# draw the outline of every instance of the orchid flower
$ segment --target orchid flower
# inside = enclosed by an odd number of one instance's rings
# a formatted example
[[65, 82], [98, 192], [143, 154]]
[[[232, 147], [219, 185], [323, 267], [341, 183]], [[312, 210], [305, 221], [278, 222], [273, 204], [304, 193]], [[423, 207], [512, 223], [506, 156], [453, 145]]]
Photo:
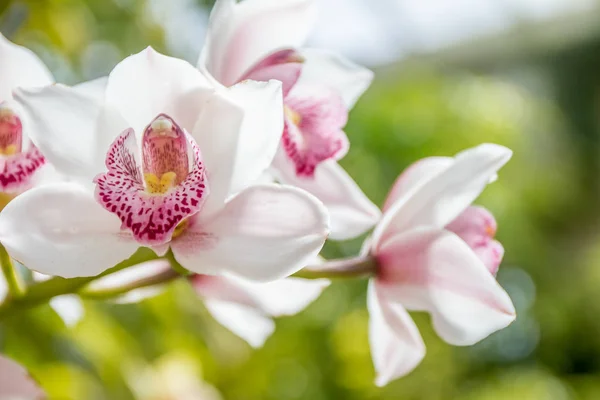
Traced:
[[70, 182], [51, 184], [30, 190], [11, 202], [0, 215], [0, 239], [12, 257], [38, 272], [65, 277], [95, 276], [129, 257], [141, 246], [152, 248], [160, 257], [170, 250], [178, 263], [195, 273], [216, 274], [227, 272], [258, 281], [277, 279], [295, 272], [320, 251], [328, 232], [328, 217], [321, 203], [303, 190], [271, 184], [250, 186], [270, 164], [277, 147], [282, 126], [281, 84], [274, 81], [261, 83], [249, 81], [227, 88], [210, 83], [201, 72], [184, 61], [162, 55], [149, 48], [120, 62], [107, 78], [88, 84], [85, 90], [57, 85], [34, 90], [18, 89], [15, 96], [23, 111], [22, 122], [34, 142], [48, 159]]
[[314, 301], [329, 284], [329, 280], [325, 279], [312, 280], [296, 278], [288, 278], [266, 283], [256, 283], [231, 276], [219, 276], [195, 275], [191, 279], [194, 288], [200, 297], [204, 299], [205, 306], [215, 320], [246, 341], [253, 347], [261, 347], [275, 329], [274, 317], [296, 315]]
[[0, 88], [0, 210], [17, 195], [34, 186], [41, 183], [51, 175], [51, 168], [47, 163], [39, 149], [30, 142], [27, 129], [23, 129], [22, 123], [17, 106], [13, 99], [13, 90], [20, 86], [30, 86], [35, 87], [48, 85], [54, 82], [52, 75], [41, 60], [30, 50], [12, 43], [0, 34]]
[[285, 120], [281, 143], [273, 164], [272, 173], [277, 180], [307, 190], [319, 198], [328, 208], [331, 218], [331, 238], [339, 240], [355, 237], [369, 230], [380, 217], [379, 211], [338, 163], [348, 150], [349, 142], [343, 130], [348, 118], [348, 111], [370, 84], [373, 73], [336, 55], [313, 49], [301, 49], [315, 21], [315, 0], [246, 0], [239, 3], [234, 0], [218, 0], [212, 11], [205, 43], [198, 65], [224, 85], [232, 85], [247, 79], [262, 81], [276, 79], [282, 82]]
[[367, 244], [368, 251], [377, 263], [376, 276], [369, 283], [368, 298], [370, 341], [378, 386], [411, 372], [425, 355], [425, 346], [416, 326], [406, 310], [426, 311], [431, 314], [434, 329], [443, 340], [454, 345], [471, 345], [510, 324], [515, 318], [515, 310], [508, 295], [495, 280], [494, 276], [502, 256], [502, 246], [492, 240], [497, 225], [489, 212], [469, 206], [511, 156], [510, 150], [498, 145], [485, 144], [458, 154], [453, 158], [445, 157], [427, 158], [412, 165], [399, 178], [388, 195], [382, 219], [375, 229], [372, 238]]
[[6, 357], [0, 356], [0, 400], [22, 399], [25, 400], [39, 400], [47, 398], [44, 393], [33, 380], [22, 366], [18, 364], [14, 361]]

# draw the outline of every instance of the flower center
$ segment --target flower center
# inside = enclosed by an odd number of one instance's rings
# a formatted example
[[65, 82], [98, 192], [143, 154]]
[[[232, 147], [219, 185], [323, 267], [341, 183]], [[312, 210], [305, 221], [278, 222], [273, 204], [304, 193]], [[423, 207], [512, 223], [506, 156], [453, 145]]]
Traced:
[[19, 118], [11, 109], [4, 105], [0, 105], [0, 155], [8, 156], [20, 153], [22, 149], [22, 125]]
[[284, 105], [284, 111], [286, 116], [289, 120], [291, 122], [295, 125], [298, 126], [302, 121], [302, 116], [297, 112], [292, 109], [286, 105]]
[[172, 188], [177, 186], [185, 180], [189, 173], [189, 163], [187, 149], [187, 142], [184, 133], [178, 125], [168, 116], [161, 114], [145, 129], [142, 139], [143, 171], [143, 175], [146, 191], [155, 194], [164, 194]]

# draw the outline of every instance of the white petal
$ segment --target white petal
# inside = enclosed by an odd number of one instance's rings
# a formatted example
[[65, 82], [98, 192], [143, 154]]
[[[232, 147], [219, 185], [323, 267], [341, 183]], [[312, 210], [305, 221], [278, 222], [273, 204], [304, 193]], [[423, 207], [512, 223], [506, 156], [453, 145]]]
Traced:
[[150, 47], [127, 58], [118, 64], [109, 75], [106, 90], [106, 102], [120, 112], [135, 132], [139, 133], [156, 117], [162, 113], [169, 115], [182, 127], [188, 131], [192, 130], [203, 103], [212, 92], [213, 88], [204, 75], [186, 61], [166, 56], [158, 53]]
[[373, 234], [373, 243], [377, 245], [388, 236], [421, 226], [429, 226], [442, 228], [453, 220], [461, 213], [476, 199], [499, 169], [510, 159], [512, 152], [505, 147], [493, 144], [484, 144], [462, 152], [456, 155], [454, 163], [443, 171], [395, 203], [384, 215]]
[[26, 48], [15, 44], [9, 41], [0, 33], [0, 75], [0, 102], [12, 98], [12, 90], [20, 86], [27, 87], [40, 87], [48, 85], [54, 82], [52, 75], [43, 62], [33, 52]]
[[412, 371], [421, 361], [425, 354], [425, 347], [417, 327], [410, 316], [402, 306], [390, 302], [379, 290], [375, 282], [370, 280], [368, 289], [367, 302], [369, 313], [369, 339], [373, 361], [376, 373], [376, 386], [384, 386], [392, 380], [402, 377]]
[[315, 198], [306, 192], [293, 188], [274, 185], [258, 185], [245, 190], [229, 201], [221, 211], [209, 220], [199, 219], [171, 244], [176, 259], [186, 268], [199, 274], [219, 274], [227, 272], [256, 281], [269, 281], [285, 277], [299, 270], [320, 252], [328, 233], [328, 216], [322, 204]]
[[84, 312], [83, 304], [78, 296], [74, 295], [64, 295], [52, 298], [49, 303], [54, 310], [61, 318], [68, 327], [73, 327], [83, 318]]
[[206, 308], [219, 323], [247, 342], [254, 348], [261, 347], [269, 336], [273, 333], [275, 326], [273, 320], [253, 308], [239, 305], [239, 304], [210, 299], [205, 301]]
[[100, 103], [103, 103], [105, 98], [106, 93], [106, 89], [108, 82], [108, 75], [103, 77], [97, 78], [89, 81], [83, 82], [79, 84], [73, 86], [73, 89], [80, 93], [91, 97], [95, 99]]
[[8, 204], [0, 214], [0, 242], [4, 245], [11, 256], [30, 269], [46, 274], [70, 278], [75, 277], [94, 276], [128, 258], [137, 250], [138, 246], [129, 235], [120, 231], [120, 220], [114, 215], [103, 209], [95, 200], [92, 193], [79, 185], [69, 183], [47, 185], [32, 189], [19, 196]]
[[283, 130], [284, 122], [283, 102], [280, 82], [276, 81], [263, 82], [245, 81], [227, 89], [226, 97], [243, 109], [244, 115], [239, 135], [238, 149], [233, 177], [229, 194], [235, 194], [256, 181], [267, 169], [271, 164], [278, 148]]
[[288, 278], [266, 283], [257, 283], [233, 276], [218, 276], [198, 275], [193, 280], [193, 286], [200, 296], [210, 299], [217, 299], [225, 302], [229, 302], [254, 308], [263, 313], [273, 317], [293, 315], [301, 311], [317, 298], [330, 282], [325, 279], [312, 280], [296, 278]]
[[372, 228], [379, 220], [381, 215], [379, 209], [371, 202], [354, 181], [340, 165], [332, 159], [318, 165], [313, 178], [298, 177], [291, 163], [280, 159], [278, 154], [275, 172], [281, 182], [304, 189], [317, 197], [326, 206], [331, 218], [331, 229], [330, 238], [336, 240], [343, 240], [357, 237]]
[[326, 86], [337, 92], [343, 99], [347, 109], [351, 109], [359, 98], [366, 90], [370, 85], [374, 76], [373, 72], [350, 61], [339, 55], [327, 51], [314, 49], [302, 49], [301, 54], [305, 59], [301, 75], [298, 84], [308, 84], [313, 85]]
[[402, 304], [410, 310], [430, 311], [435, 331], [447, 342], [456, 345], [471, 345], [483, 339], [492, 333], [509, 325], [515, 318], [515, 310], [508, 295], [496, 281], [487, 268], [467, 244], [456, 235], [448, 231], [435, 229], [420, 229], [397, 235], [387, 240], [381, 245], [377, 255], [380, 267], [378, 282], [379, 287], [387, 296]]
[[389, 192], [384, 205], [383, 210], [385, 212], [397, 202], [402, 201], [404, 197], [410, 195], [412, 191], [416, 190], [421, 186], [443, 171], [452, 166], [454, 162], [454, 158], [450, 157], [429, 157], [420, 160], [412, 164], [404, 170], [396, 180]]
[[12, 360], [5, 357], [0, 356], [0, 398], [6, 400], [15, 399], [27, 399], [25, 400], [41, 399], [45, 398], [45, 395], [23, 367]]
[[108, 146], [126, 127], [125, 123], [119, 115], [107, 109], [94, 98], [69, 87], [58, 85], [54, 85], [37, 90], [15, 90], [15, 100], [19, 103], [23, 128], [57, 171], [65, 176], [90, 185], [95, 175], [105, 169], [104, 162]]
[[302, 45], [306, 39], [316, 19], [314, 0], [248, 0], [238, 3], [234, 0], [218, 0], [211, 13], [205, 44], [199, 62], [199, 68], [205, 68], [218, 80], [226, 86], [230, 86], [237, 82], [247, 69], [274, 51], [286, 48], [296, 48]]

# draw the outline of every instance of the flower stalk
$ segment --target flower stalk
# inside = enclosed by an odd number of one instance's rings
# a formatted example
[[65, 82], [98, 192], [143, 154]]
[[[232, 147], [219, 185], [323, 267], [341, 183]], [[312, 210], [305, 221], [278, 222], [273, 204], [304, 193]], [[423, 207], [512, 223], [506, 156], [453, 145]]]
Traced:
[[22, 280], [14, 266], [12, 261], [5, 248], [0, 243], [0, 262], [3, 274], [5, 278], [7, 284], [9, 296], [11, 298], [19, 298], [25, 294], [25, 286]]

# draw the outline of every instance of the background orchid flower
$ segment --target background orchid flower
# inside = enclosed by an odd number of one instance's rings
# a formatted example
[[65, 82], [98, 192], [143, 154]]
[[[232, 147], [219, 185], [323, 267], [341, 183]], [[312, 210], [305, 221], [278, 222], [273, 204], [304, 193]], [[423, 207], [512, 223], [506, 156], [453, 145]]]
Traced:
[[22, 399], [25, 400], [39, 400], [47, 398], [44, 393], [33, 380], [22, 366], [10, 359], [0, 355], [0, 400]]
[[401, 175], [388, 195], [382, 219], [375, 229], [367, 248], [378, 264], [376, 275], [369, 284], [368, 297], [370, 341], [377, 377], [376, 384], [382, 385], [411, 371], [424, 357], [425, 347], [417, 328], [406, 310], [426, 311], [431, 314], [434, 328], [441, 338], [452, 345], [470, 345], [507, 326], [515, 319], [515, 310], [508, 295], [495, 280], [493, 274], [497, 268], [501, 257], [489, 258], [477, 250], [482, 246], [498, 247], [490, 238], [497, 227], [487, 212], [469, 206], [511, 156], [511, 151], [501, 146], [486, 144], [458, 153], [454, 158], [444, 157], [429, 158], [413, 164]]
[[51, 168], [47, 163], [39, 149], [31, 143], [27, 129], [23, 129], [18, 107], [13, 100], [13, 90], [20, 86], [29, 87], [40, 87], [48, 85], [54, 82], [52, 75], [41, 60], [30, 50], [12, 43], [0, 34], [0, 180], [0, 209], [4, 207], [12, 198], [35, 185], [40, 183], [51, 176]]
[[200, 297], [204, 299], [205, 306], [214, 318], [221, 324], [254, 347], [261, 347], [275, 329], [274, 317], [287, 316], [297, 314], [314, 301], [329, 284], [329, 280], [325, 279], [312, 280], [297, 278], [288, 278], [266, 283], [256, 283], [231, 276], [218, 276], [196, 275], [191, 278], [192, 285]]
[[269, 165], [277, 147], [282, 126], [281, 84], [275, 81], [262, 83], [248, 81], [229, 88], [215, 87], [195, 68], [184, 61], [162, 55], [149, 48], [120, 62], [105, 80], [97, 82], [87, 91], [57, 85], [37, 90], [19, 90], [15, 97], [23, 110], [23, 126], [30, 130], [32, 139], [56, 168], [71, 180], [34, 189], [18, 197], [0, 214], [0, 238], [11, 255], [28, 267], [40, 272], [65, 277], [94, 276], [129, 257], [141, 246], [151, 247], [160, 255], [171, 249], [176, 260], [186, 268], [197, 273], [218, 274], [225, 271], [256, 280], [277, 279], [298, 270], [321, 249], [328, 231], [328, 218], [322, 204], [309, 194], [300, 190], [276, 185], [260, 185], [247, 188]]
[[263, 81], [275, 78], [283, 83], [285, 124], [278, 153], [273, 162], [275, 175], [278, 180], [304, 189], [316, 195], [328, 208], [331, 218], [331, 239], [347, 239], [360, 235], [372, 227], [380, 216], [378, 209], [364, 194], [348, 174], [336, 162], [347, 153], [349, 143], [343, 129], [346, 124], [349, 110], [370, 84], [373, 75], [371, 71], [356, 65], [337, 55], [313, 49], [301, 49], [315, 21], [315, 2], [311, 0], [247, 0], [238, 3], [234, 0], [218, 0], [211, 14], [206, 40], [199, 62], [199, 68], [207, 71], [220, 82], [228, 86], [247, 79]]

